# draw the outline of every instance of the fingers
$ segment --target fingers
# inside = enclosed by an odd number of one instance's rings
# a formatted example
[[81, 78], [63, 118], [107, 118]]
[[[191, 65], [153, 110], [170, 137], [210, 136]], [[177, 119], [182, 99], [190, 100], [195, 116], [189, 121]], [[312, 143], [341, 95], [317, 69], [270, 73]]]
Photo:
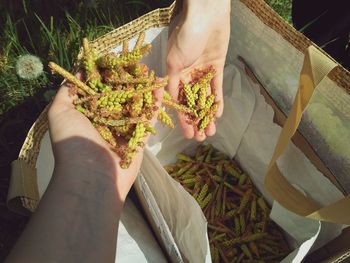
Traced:
[[169, 79], [168, 83], [167, 88], [169, 92], [169, 93], [176, 102], [178, 98], [179, 89], [178, 91], [178, 88], [180, 80], [180, 74], [178, 73], [174, 73], [170, 75], [169, 74]]
[[205, 132], [208, 137], [213, 136], [216, 132], [216, 127], [214, 121], [211, 121], [207, 127], [206, 126]]
[[187, 116], [183, 113], [178, 113], [178, 117], [179, 121], [182, 131], [183, 134], [186, 139], [191, 139], [193, 138], [195, 134], [194, 127], [189, 122]]
[[215, 102], [218, 103], [218, 109], [216, 115], [217, 118], [221, 117], [223, 113], [224, 104], [223, 93], [223, 71], [221, 70], [215, 75], [211, 82], [211, 85], [212, 93], [216, 94], [215, 98]]

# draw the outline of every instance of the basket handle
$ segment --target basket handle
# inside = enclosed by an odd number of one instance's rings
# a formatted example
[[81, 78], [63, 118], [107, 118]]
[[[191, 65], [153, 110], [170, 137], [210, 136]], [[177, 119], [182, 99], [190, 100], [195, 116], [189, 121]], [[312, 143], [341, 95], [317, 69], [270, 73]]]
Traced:
[[276, 162], [283, 153], [298, 127], [303, 113], [309, 102], [316, 88], [337, 65], [334, 61], [324, 55], [321, 51], [311, 45], [306, 52], [303, 65], [300, 76], [299, 87], [291, 110], [280, 135], [268, 168], [265, 180], [265, 186], [275, 200], [287, 209], [301, 216], [312, 219], [350, 225], [350, 197], [349, 195], [333, 203], [326, 206], [322, 206], [310, 198], [305, 196], [298, 190], [288, 182], [279, 169]]

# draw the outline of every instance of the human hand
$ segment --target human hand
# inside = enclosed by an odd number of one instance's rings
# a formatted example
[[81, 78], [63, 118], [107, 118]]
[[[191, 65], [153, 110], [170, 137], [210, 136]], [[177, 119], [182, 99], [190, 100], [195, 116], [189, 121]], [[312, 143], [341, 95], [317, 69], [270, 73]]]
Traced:
[[[192, 70], [198, 68], [202, 69], [210, 66], [214, 66], [216, 70], [216, 74], [211, 82], [211, 88], [208, 93], [215, 93], [218, 106], [216, 117], [220, 117], [223, 112], [223, 92], [222, 88], [223, 78], [223, 70], [228, 46], [230, 31], [230, 0], [219, 0], [214, 2], [209, 0], [185, 0], [181, 17], [179, 23], [171, 33], [168, 44], [167, 67], [169, 78], [168, 90], [174, 99], [178, 100], [178, 86], [180, 79], [185, 81], [189, 79], [189, 75]], [[179, 121], [183, 131], [184, 136], [189, 139], [193, 138], [199, 141], [203, 141], [208, 136], [214, 135], [216, 131], [215, 125], [213, 121], [208, 125], [204, 132], [197, 131], [187, 120], [183, 113], [178, 113]]]
[[[55, 159], [55, 167], [72, 167], [81, 173], [87, 172], [87, 171], [112, 177], [116, 184], [117, 190], [124, 200], [132, 185], [135, 180], [140, 168], [143, 156], [143, 150], [139, 149], [137, 154], [133, 157], [133, 161], [128, 169], [121, 169], [119, 164], [120, 158], [113, 150], [111, 146], [103, 139], [91, 123], [88, 118], [74, 108], [73, 101], [74, 97], [69, 94], [69, 87], [64, 84], [59, 90], [52, 104], [48, 114], [50, 133]], [[159, 100], [162, 96], [162, 90], [156, 90], [155, 94], [158, 101], [155, 105], [160, 106]], [[156, 115], [150, 123], [154, 124], [156, 120]], [[143, 140], [146, 143], [148, 136]]]
[[[120, 159], [85, 116], [74, 108], [73, 101], [74, 97], [69, 95], [69, 89], [67, 85], [62, 85], [57, 94], [49, 110], [48, 115], [50, 133], [55, 160], [55, 167], [51, 181], [40, 201], [37, 209], [6, 262], [114, 262], [115, 259], [118, 225], [125, 199], [138, 173], [143, 156], [142, 149], [137, 153], [128, 169], [122, 169], [119, 165]], [[162, 90], [159, 90], [154, 94], [157, 100], [156, 105], [159, 106], [159, 100], [162, 96]]]

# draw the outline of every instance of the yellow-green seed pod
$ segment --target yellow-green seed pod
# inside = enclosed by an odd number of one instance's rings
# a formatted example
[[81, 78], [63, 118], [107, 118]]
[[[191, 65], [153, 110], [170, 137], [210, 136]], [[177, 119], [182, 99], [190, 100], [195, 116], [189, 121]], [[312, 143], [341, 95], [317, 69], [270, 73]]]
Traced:
[[192, 167], [193, 163], [188, 163], [188, 164], [184, 166], [178, 170], [177, 175], [180, 176], [190, 169]]
[[204, 146], [202, 150], [202, 153], [208, 153], [210, 150], [211, 152], [213, 147], [212, 144], [207, 144], [205, 145]]
[[86, 76], [87, 80], [98, 81], [100, 80], [100, 75], [96, 67], [95, 62], [97, 56], [95, 50], [92, 48], [91, 47], [87, 38], [84, 38], [83, 41], [83, 56], [82, 60], [84, 68], [85, 68]]
[[199, 128], [200, 131], [204, 130], [208, 125], [210, 121], [210, 117], [208, 116], [204, 116], [204, 117], [200, 123]]
[[211, 240], [211, 242], [218, 240], [221, 240], [226, 237], [226, 233], [220, 233], [222, 234], [215, 235]]
[[137, 123], [137, 124], [134, 131], [132, 136], [128, 143], [128, 147], [132, 149], [135, 149], [141, 141], [142, 141], [145, 134], [145, 130], [146, 130], [143, 123], [139, 122], [141, 123]]
[[200, 87], [199, 83], [195, 83], [191, 88], [193, 94], [196, 95], [197, 95], [197, 99], [198, 97], [198, 95], [197, 94], [200, 88]]
[[240, 237], [236, 237], [238, 238], [234, 238], [226, 241], [221, 244], [226, 247], [231, 247], [239, 243], [240, 241]]
[[216, 170], [217, 174], [221, 177], [223, 176], [223, 162], [219, 162], [216, 166]]
[[186, 100], [188, 107], [193, 108], [195, 106], [195, 102], [193, 93], [192, 93], [190, 85], [186, 84], [185, 83], [184, 87], [183, 87], [186, 98]]
[[193, 191], [194, 191], [192, 197], [193, 195], [193, 198], [197, 199], [197, 197], [201, 189], [200, 186], [201, 188], [201, 181], [197, 181], [194, 186]]
[[269, 210], [268, 206], [267, 206], [265, 201], [263, 197], [259, 197], [257, 201], [258, 204], [261, 209], [262, 209], [264, 216], [265, 217], [269, 214]]
[[178, 160], [182, 160], [188, 162], [193, 162], [193, 160], [188, 156], [182, 153], [178, 153], [177, 155], [176, 153], [176, 157]]
[[186, 180], [187, 179], [194, 178], [195, 174], [191, 173], [186, 173], [181, 176], [181, 180]]
[[116, 132], [120, 135], [124, 135], [128, 134], [130, 130], [130, 126], [126, 124], [127, 125], [123, 125], [116, 127], [115, 128]]
[[141, 32], [138, 37], [138, 38], [134, 47], [134, 50], [140, 49], [141, 48], [145, 38], [145, 32]]
[[142, 68], [139, 64], [135, 64], [133, 71], [133, 75], [137, 77], [141, 77], [142, 75]]
[[245, 174], [241, 174], [239, 180], [238, 184], [241, 186], [244, 184], [247, 178], [247, 175]]
[[197, 199], [198, 203], [202, 202], [204, 198], [207, 194], [209, 188], [208, 184], [204, 184], [204, 185], [199, 194]]
[[256, 211], [257, 207], [256, 207], [257, 205], [256, 198], [253, 198], [253, 199], [251, 203], [250, 216], [250, 221], [255, 222], [256, 220]]
[[199, 110], [198, 113], [198, 118], [199, 120], [203, 119], [208, 112], [208, 110], [206, 109], [201, 109], [203, 110]]
[[246, 224], [244, 216], [244, 214], [240, 214], [239, 218], [240, 222], [240, 225], [241, 233], [244, 233], [246, 228]]
[[186, 170], [186, 174], [194, 174], [199, 168], [199, 164], [194, 164], [187, 172]]
[[57, 73], [75, 85], [85, 93], [87, 93], [91, 95], [95, 95], [95, 91], [88, 86], [76, 77], [58, 65], [53, 62], [49, 62], [48, 66], [52, 71]]
[[143, 105], [143, 98], [140, 96], [136, 96], [138, 97], [134, 97], [132, 106], [131, 107], [130, 115], [133, 117], [139, 116], [141, 114]]
[[128, 40], [124, 40], [122, 44], [122, 53], [125, 54], [129, 52], [129, 41]]
[[166, 98], [168, 96], [163, 96], [163, 104], [169, 107], [173, 108], [177, 111], [179, 112], [188, 113], [193, 115], [196, 116], [196, 110], [190, 108], [184, 105], [176, 103], [173, 99], [170, 100]]
[[214, 117], [218, 109], [218, 105], [219, 104], [215, 103], [210, 107], [208, 114], [208, 115], [210, 118], [210, 120], [214, 119]]
[[95, 83], [97, 84], [95, 84], [98, 91], [101, 92], [105, 92], [110, 91], [112, 90], [112, 86], [102, 83], [100, 80], [96, 80]]
[[158, 120], [171, 128], [174, 128], [174, 125], [169, 115], [161, 108], [159, 108]]
[[260, 248], [274, 255], [278, 255], [279, 253], [278, 249], [271, 247], [270, 246], [260, 242], [260, 243], [257, 244], [259, 248]]
[[240, 205], [238, 211], [238, 213], [241, 213], [246, 207], [251, 197], [252, 191], [251, 189], [250, 189], [246, 191], [243, 196], [241, 200]]
[[225, 217], [230, 218], [231, 218], [237, 214], [237, 209], [233, 209], [231, 210], [225, 214]]
[[198, 178], [196, 177], [194, 178], [192, 178], [184, 180], [181, 182], [185, 185], [190, 185], [195, 184], [198, 180]]
[[239, 217], [235, 216], [237, 217], [234, 217], [234, 220], [235, 232], [238, 237], [241, 233], [241, 231]]
[[212, 193], [209, 193], [203, 200], [203, 201], [199, 203], [202, 210], [203, 209], [208, 205], [208, 204], [212, 198]]
[[142, 57], [144, 55], [150, 51], [151, 47], [149, 44], [144, 46], [139, 49], [135, 49], [130, 52], [118, 56], [111, 54], [104, 56], [100, 57], [96, 62], [97, 63], [99, 67], [104, 68], [111, 69], [115, 69], [120, 66], [123, 66], [121, 67], [132, 65], [138, 62]]
[[209, 71], [206, 75], [204, 75], [200, 81], [201, 84], [204, 85], [209, 85], [209, 84], [211, 80], [214, 76], [214, 69], [213, 71]]
[[85, 113], [86, 111], [86, 109], [80, 105], [76, 105], [75, 109], [76, 107], [76, 111], [77, 110], [82, 113]]
[[213, 148], [212, 145], [209, 149], [205, 159], [205, 162], [210, 162], [211, 161], [212, 151], [213, 153]]
[[240, 174], [234, 167], [231, 163], [230, 164], [226, 164], [224, 167], [226, 172], [235, 178], [239, 180], [240, 176]]
[[173, 99], [170, 94], [166, 91], [164, 91], [163, 95], [163, 99], [167, 100], [172, 101]]
[[253, 257], [247, 245], [246, 244], [242, 244], [240, 247], [243, 252], [249, 259], [253, 259]]
[[153, 103], [153, 97], [152, 92], [145, 92], [144, 95], [144, 104], [147, 106], [151, 106]]
[[147, 126], [146, 128], [146, 132], [150, 132], [152, 135], [156, 135], [156, 129], [153, 127]]
[[206, 97], [207, 87], [203, 85], [199, 88], [198, 95], [197, 106], [201, 109], [205, 108]]
[[103, 139], [105, 140], [114, 147], [116, 147], [117, 143], [115, 138], [114, 137], [112, 133], [109, 129], [108, 127], [104, 126], [96, 125], [95, 127], [100, 134]]
[[221, 176], [215, 175], [210, 177], [216, 182], [220, 183], [224, 180], [223, 179]]
[[212, 94], [208, 96], [205, 103], [204, 109], [209, 110], [212, 106], [215, 100], [215, 96]]
[[253, 233], [255, 234], [247, 235], [241, 238], [241, 241], [244, 242], [248, 242], [260, 240], [266, 237], [267, 235], [267, 233]]

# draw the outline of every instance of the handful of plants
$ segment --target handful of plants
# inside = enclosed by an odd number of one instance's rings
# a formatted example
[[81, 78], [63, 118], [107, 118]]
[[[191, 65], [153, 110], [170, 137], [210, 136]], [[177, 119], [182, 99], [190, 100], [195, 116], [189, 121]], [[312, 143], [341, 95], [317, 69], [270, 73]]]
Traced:
[[290, 251], [281, 231], [277, 225], [269, 218], [270, 209], [261, 193], [255, 188], [250, 178], [226, 155], [209, 145], [200, 145], [195, 154], [191, 156], [181, 153], [177, 154], [177, 162], [166, 166], [167, 172], [187, 190], [196, 200], [203, 211], [208, 223], [208, 232], [212, 259], [214, 263], [223, 262], [255, 262], [259, 263], [266, 262], [280, 262]]
[[191, 124], [199, 131], [203, 131], [207, 127], [211, 120], [213, 120], [218, 108], [218, 105], [215, 101], [216, 95], [214, 94], [207, 95], [208, 90], [210, 90], [210, 83], [215, 74], [215, 70], [212, 66], [202, 70], [196, 69], [191, 73], [191, 81], [187, 83], [180, 82], [179, 89], [179, 103], [188, 107], [191, 110], [186, 112], [186, 114]]
[[[120, 164], [121, 168], [128, 168], [139, 147], [144, 147], [144, 138], [148, 133], [155, 134], [156, 132], [150, 122], [158, 111], [158, 120], [173, 128], [174, 125], [169, 115], [160, 107], [156, 106], [155, 90], [163, 88], [167, 85], [167, 77], [163, 78], [157, 77], [154, 71], [149, 69], [147, 65], [140, 63], [140, 59], [151, 50], [151, 44], [143, 44], [145, 35], [141, 32], [133, 49], [129, 51], [129, 42], [124, 40], [122, 50], [119, 54], [111, 53], [101, 56], [91, 46], [87, 39], [83, 39], [83, 54], [78, 64], [78, 69], [82, 77], [78, 78], [56, 64], [52, 62], [48, 63], [51, 70], [63, 76], [71, 85], [71, 94], [78, 96], [74, 101], [75, 107], [87, 117], [105, 140], [109, 143], [121, 158]], [[164, 91], [163, 105], [185, 113], [197, 119], [200, 128], [204, 129], [207, 124], [213, 118], [214, 96], [204, 96], [208, 83], [214, 71], [211, 67], [206, 73], [197, 78], [197, 84], [194, 79], [190, 84], [184, 84], [180, 98], [180, 102], [176, 102], [168, 93]], [[198, 102], [198, 107], [194, 105], [187, 86], [192, 85], [191, 92]]]

